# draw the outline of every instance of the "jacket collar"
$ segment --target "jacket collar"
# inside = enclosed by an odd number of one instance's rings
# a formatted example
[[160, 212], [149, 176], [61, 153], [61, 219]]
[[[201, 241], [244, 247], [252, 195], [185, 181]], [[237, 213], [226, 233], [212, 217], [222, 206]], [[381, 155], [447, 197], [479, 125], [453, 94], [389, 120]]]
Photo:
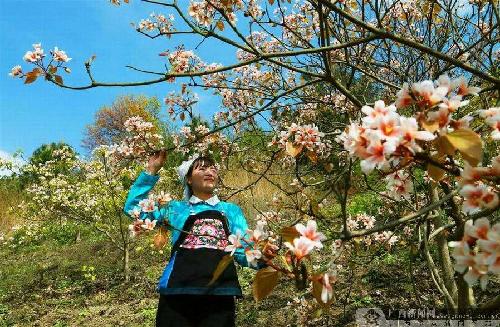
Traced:
[[189, 200], [189, 203], [193, 204], [202, 203], [206, 203], [212, 206], [213, 206], [217, 205], [220, 201], [217, 195], [214, 195], [210, 198], [206, 200], [203, 200], [199, 198], [192, 194]]

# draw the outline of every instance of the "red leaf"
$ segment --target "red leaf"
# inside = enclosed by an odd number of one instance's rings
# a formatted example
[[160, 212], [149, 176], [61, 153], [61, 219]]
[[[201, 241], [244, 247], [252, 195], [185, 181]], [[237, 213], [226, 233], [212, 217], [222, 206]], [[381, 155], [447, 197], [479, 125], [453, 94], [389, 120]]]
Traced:
[[61, 76], [59, 75], [55, 75], [54, 77], [56, 82], [59, 84], [63, 85], [63, 80]]

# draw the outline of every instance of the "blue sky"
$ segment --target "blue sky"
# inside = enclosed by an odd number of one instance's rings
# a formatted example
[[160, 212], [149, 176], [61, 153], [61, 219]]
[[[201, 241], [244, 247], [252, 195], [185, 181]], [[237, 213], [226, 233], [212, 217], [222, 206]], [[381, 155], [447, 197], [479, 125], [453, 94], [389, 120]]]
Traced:
[[[26, 159], [40, 144], [63, 141], [71, 145], [80, 153], [85, 154], [81, 144], [86, 125], [92, 122], [96, 111], [102, 106], [111, 104], [118, 96], [126, 94], [140, 94], [157, 97], [161, 100], [170, 91], [180, 89], [180, 82], [129, 88], [98, 88], [82, 91], [66, 90], [40, 79], [29, 85], [24, 85], [23, 80], [11, 78], [8, 74], [13, 66], [20, 64], [25, 72], [32, 67], [21, 59], [25, 52], [32, 49], [32, 44], [40, 42], [46, 54], [56, 46], [65, 51], [72, 59], [68, 64], [73, 73], [62, 75], [66, 84], [74, 86], [88, 85], [88, 78], [85, 72], [84, 62], [93, 55], [97, 55], [92, 70], [96, 80], [106, 82], [123, 82], [147, 80], [151, 77], [126, 69], [125, 64], [148, 70], [163, 71], [166, 59], [157, 55], [182, 43], [190, 50], [200, 41], [190, 36], [175, 36], [171, 39], [164, 38], [151, 40], [138, 33], [130, 26], [131, 22], [138, 22], [153, 12], [167, 14], [167, 10], [156, 5], [131, 0], [131, 4], [118, 7], [112, 5], [106, 0], [1, 0], [0, 5], [0, 151], [0, 156], [5, 157], [19, 149], [23, 150]], [[235, 61], [234, 51], [213, 42], [204, 42], [196, 53], [206, 62], [230, 63]], [[198, 109], [202, 116], [211, 117], [218, 108], [220, 99], [200, 89], [194, 89], [200, 99]]]

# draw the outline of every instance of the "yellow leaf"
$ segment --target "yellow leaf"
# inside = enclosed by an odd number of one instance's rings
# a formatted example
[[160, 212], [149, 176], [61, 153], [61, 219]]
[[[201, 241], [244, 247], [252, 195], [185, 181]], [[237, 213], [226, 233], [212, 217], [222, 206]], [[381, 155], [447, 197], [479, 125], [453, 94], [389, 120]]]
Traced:
[[325, 165], [324, 163], [324, 168], [326, 172], [330, 173], [333, 169], [334, 167], [332, 163], [326, 163]]
[[449, 143], [460, 152], [465, 160], [468, 161], [471, 166], [477, 166], [478, 163], [482, 161], [482, 142], [480, 136], [472, 130], [467, 128], [459, 129], [445, 135], [446, 138]]
[[436, 121], [429, 121], [425, 119], [421, 119], [420, 122], [421, 126], [427, 131], [432, 133], [438, 130], [439, 128], [439, 123]]
[[[428, 174], [433, 180], [437, 182], [443, 179], [445, 172], [446, 171], [428, 162], [427, 166], [427, 170]], [[431, 158], [439, 162], [443, 162], [444, 157], [440, 157], [436, 155], [437, 156], [431, 156]]]
[[160, 228], [154, 237], [153, 242], [156, 249], [161, 249], [166, 245], [167, 241], [167, 231], [162, 227], [160, 227]]
[[280, 276], [280, 272], [271, 267], [268, 267], [261, 269], [257, 272], [252, 286], [253, 290], [253, 297], [256, 302], [261, 300], [270, 294], [274, 288], [276, 286]]
[[456, 148], [450, 143], [446, 137], [442, 136], [441, 136], [436, 139], [436, 147], [438, 152], [438, 156], [436, 157], [444, 157], [445, 155], [449, 155], [453, 156], [455, 154]]
[[300, 234], [293, 225], [290, 227], [285, 227], [282, 229], [281, 230], [279, 234], [280, 234], [284, 242], [293, 242], [294, 239], [300, 236]]
[[303, 148], [303, 146], [302, 145], [298, 146], [295, 146], [292, 142], [288, 141], [286, 144], [286, 153], [290, 155], [291, 156], [295, 157], [300, 154]]
[[315, 152], [311, 151], [307, 151], [306, 156], [310, 159], [312, 163], [317, 163], [318, 159], [317, 154]]
[[216, 27], [221, 31], [225, 30], [224, 29], [224, 22], [220, 21], [219, 21], [216, 23]]
[[217, 281], [217, 280], [224, 271], [233, 260], [233, 257], [229, 254], [227, 254], [220, 260], [213, 274], [211, 281], [209, 282], [207, 286], [210, 286]]
[[55, 74], [57, 71], [57, 67], [53, 66], [49, 66], [49, 71], [51, 74]]

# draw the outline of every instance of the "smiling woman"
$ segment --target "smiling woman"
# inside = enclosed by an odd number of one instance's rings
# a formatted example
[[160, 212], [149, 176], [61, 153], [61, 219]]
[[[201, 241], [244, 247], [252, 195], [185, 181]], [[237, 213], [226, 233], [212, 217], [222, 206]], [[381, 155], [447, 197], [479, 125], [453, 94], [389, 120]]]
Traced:
[[[242, 292], [238, 281], [235, 264], [231, 261], [215, 282], [211, 280], [220, 261], [232, 251], [237, 262], [242, 265], [249, 266], [243, 248], [232, 250], [228, 240], [230, 234], [244, 235], [248, 228], [246, 220], [240, 208], [235, 204], [222, 201], [214, 193], [218, 180], [218, 170], [214, 160], [209, 157], [196, 156], [184, 162], [177, 168], [179, 176], [184, 185], [184, 201], [170, 201], [164, 213], [157, 212], [152, 214], [160, 224], [167, 223], [172, 231], [172, 248], [170, 260], [161, 277], [157, 288], [160, 296], [155, 326], [235, 326], [235, 297], [242, 298]], [[128, 195], [124, 209], [127, 213], [148, 197], [149, 192], [159, 179], [158, 173], [166, 159], [166, 152], [162, 150], [150, 156], [146, 172], [142, 172], [134, 183]]]

